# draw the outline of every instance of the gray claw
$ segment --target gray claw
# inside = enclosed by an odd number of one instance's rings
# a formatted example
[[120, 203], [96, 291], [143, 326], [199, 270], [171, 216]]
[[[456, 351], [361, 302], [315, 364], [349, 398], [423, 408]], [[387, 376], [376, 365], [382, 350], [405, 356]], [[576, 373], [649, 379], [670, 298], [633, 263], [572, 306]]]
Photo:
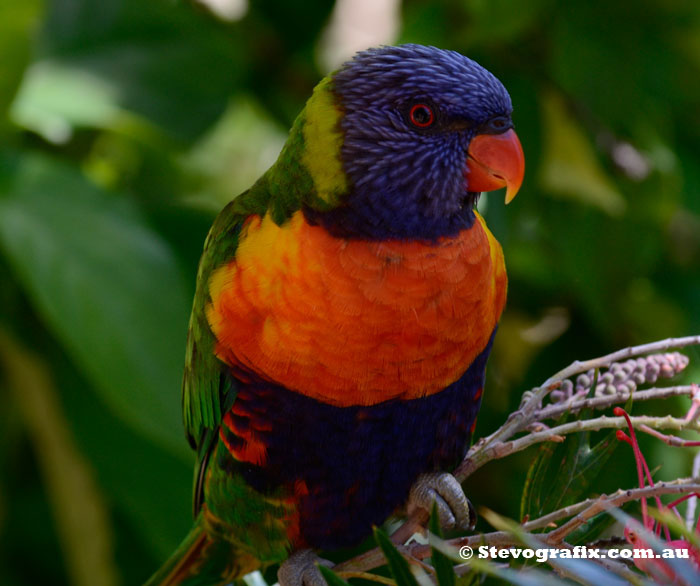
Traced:
[[333, 564], [327, 560], [321, 559], [310, 549], [296, 551], [284, 562], [280, 565], [277, 575], [280, 586], [328, 586], [320, 571], [317, 566], [318, 564], [331, 567]]
[[436, 505], [440, 525], [444, 530], [458, 529], [470, 531], [474, 529], [477, 517], [474, 508], [465, 495], [461, 486], [454, 476], [448, 473], [428, 473], [420, 476], [411, 489], [408, 502], [408, 514], [419, 508], [431, 512], [434, 503]]

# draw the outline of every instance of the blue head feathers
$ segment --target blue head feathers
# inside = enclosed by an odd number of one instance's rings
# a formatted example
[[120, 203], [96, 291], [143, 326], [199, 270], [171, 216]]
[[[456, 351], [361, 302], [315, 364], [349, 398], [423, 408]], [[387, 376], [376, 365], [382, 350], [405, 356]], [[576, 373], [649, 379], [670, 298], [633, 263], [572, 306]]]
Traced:
[[310, 219], [321, 223], [337, 235], [364, 238], [417, 238], [430, 240], [454, 234], [474, 222], [473, 205], [476, 194], [469, 192], [465, 173], [469, 143], [476, 134], [501, 132], [511, 126], [512, 105], [507, 91], [493, 75], [475, 62], [456, 52], [416, 45], [372, 49], [359, 53], [332, 75], [333, 89], [343, 115], [340, 122], [344, 136], [341, 155], [350, 190], [344, 204], [329, 212], [312, 212]]

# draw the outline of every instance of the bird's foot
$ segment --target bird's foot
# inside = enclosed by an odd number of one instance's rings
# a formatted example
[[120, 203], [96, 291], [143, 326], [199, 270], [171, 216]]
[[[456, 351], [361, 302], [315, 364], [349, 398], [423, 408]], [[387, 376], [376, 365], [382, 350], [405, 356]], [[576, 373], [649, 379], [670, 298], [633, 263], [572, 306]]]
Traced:
[[448, 473], [429, 473], [421, 475], [410, 490], [407, 510], [410, 515], [418, 508], [431, 512], [434, 504], [436, 505], [440, 527], [445, 530], [458, 529], [470, 531], [475, 528], [477, 517], [476, 512], [464, 493], [462, 487], [453, 475]]
[[303, 549], [295, 552], [285, 561], [280, 566], [278, 572], [278, 579], [280, 586], [328, 586], [317, 565], [323, 565], [329, 567], [333, 565], [330, 561], [319, 558], [311, 549]]

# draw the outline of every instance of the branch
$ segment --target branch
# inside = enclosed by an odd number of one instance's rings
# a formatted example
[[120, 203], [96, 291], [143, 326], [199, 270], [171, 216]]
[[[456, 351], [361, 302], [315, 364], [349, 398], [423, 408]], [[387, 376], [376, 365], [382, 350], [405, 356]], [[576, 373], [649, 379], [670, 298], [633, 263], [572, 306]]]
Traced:
[[[525, 393], [524, 398], [518, 410], [510, 414], [505, 423], [491, 435], [481, 439], [470, 448], [464, 459], [453, 473], [461, 484], [476, 470], [492, 459], [501, 458], [543, 441], [560, 441], [565, 434], [582, 431], [624, 427], [625, 423], [623, 418], [602, 417], [560, 425], [552, 429], [536, 431], [510, 442], [512, 437], [544, 419], [551, 419], [568, 412], [577, 413], [586, 408], [602, 409], [627, 400], [630, 394], [619, 393], [588, 398], [574, 396], [571, 400], [542, 407], [542, 401], [550, 393], [560, 387], [565, 379], [590, 370], [608, 367], [615, 362], [647, 354], [681, 348], [692, 345], [700, 345], [700, 335], [664, 340], [628, 348], [597, 358], [585, 361], [576, 361], [551, 377], [540, 386]], [[392, 540], [400, 550], [409, 555], [416, 555], [403, 545], [416, 533], [424, 531], [424, 526], [428, 519], [428, 512], [419, 509], [410, 515], [392, 536]], [[633, 417], [634, 427], [644, 425], [658, 429], [692, 429], [700, 431], [698, 423], [671, 417], [640, 417]], [[377, 567], [385, 562], [380, 550], [374, 549], [341, 564], [336, 568], [340, 571], [360, 571]], [[546, 525], [570, 514], [583, 514], [587, 507], [600, 506], [599, 498], [567, 507], [525, 525], [529, 531], [542, 526], [532, 525], [541, 522]], [[634, 392], [635, 399], [641, 401], [681, 395], [692, 395], [692, 389], [688, 385], [664, 388], [655, 388]], [[666, 490], [671, 485], [667, 483], [640, 490]], [[507, 541], [506, 536], [497, 532], [488, 538], [495, 541], [499, 539]], [[487, 536], [473, 536], [472, 541], [483, 540]], [[627, 491], [623, 494], [637, 495], [637, 491]]]
[[[533, 534], [534, 538], [549, 546], [564, 545], [564, 540], [575, 530], [600, 513], [632, 501], [664, 495], [692, 494], [700, 491], [700, 480], [692, 478], [685, 478], [669, 482], [660, 482], [653, 486], [625, 490], [621, 489], [612, 494], [589, 499], [557, 510], [521, 525], [522, 530], [530, 533], [548, 526], [562, 519], [569, 519], [565, 524], [546, 533]], [[446, 540], [446, 543], [458, 548], [467, 545], [471, 547], [483, 545], [504, 548], [519, 545], [523, 542], [515, 535], [506, 531], [497, 531], [488, 533]], [[365, 572], [384, 565], [386, 561], [380, 549], [374, 548], [333, 568], [338, 573]], [[431, 557], [431, 546], [424, 544], [414, 544], [406, 546], [396, 546], [403, 555], [420, 560]]]
[[[565, 379], [590, 370], [608, 367], [616, 362], [645, 354], [670, 350], [692, 345], [700, 345], [700, 335], [681, 338], [669, 339], [638, 346], [626, 348], [604, 356], [585, 361], [576, 361], [550, 378], [541, 386], [525, 393], [520, 408], [509, 416], [505, 424], [495, 432], [473, 445], [454, 474], [461, 483], [472, 473], [488, 461], [494, 453], [490, 448], [509, 439], [514, 435], [542, 419], [542, 412], [546, 415], [566, 412], [566, 408], [575, 405], [582, 410], [585, 403], [604, 405], [607, 401], [620, 402], [627, 399], [628, 395], [613, 395], [616, 399], [610, 399], [605, 395], [588, 399], [581, 397], [579, 406], [575, 398], [573, 403], [555, 404], [542, 408], [542, 400], [551, 392], [559, 387]], [[646, 391], [635, 391], [634, 396], [639, 396], [643, 400], [662, 397], [666, 394], [684, 394], [680, 391], [667, 391], [659, 389], [650, 389]], [[690, 395], [692, 392], [689, 388], [686, 392]]]
[[618, 507], [627, 502], [644, 498], [650, 498], [667, 494], [691, 494], [698, 491], [700, 484], [697, 479], [686, 478], [670, 482], [660, 482], [654, 485], [625, 491], [619, 490], [612, 495], [608, 496], [603, 495], [592, 503], [586, 509], [579, 513], [562, 526], [546, 534], [544, 541], [552, 546], [564, 541], [572, 532], [598, 514], [613, 507]]
[[[618, 394], [599, 396], [574, 400], [569, 402], [552, 404], [536, 411], [534, 415], [537, 421], [553, 419], [568, 413], [575, 414], [586, 409], [601, 410], [629, 400], [630, 393], [618, 393]], [[637, 391], [632, 394], [635, 402], [666, 398], [674, 396], [687, 396], [692, 397], [694, 388], [690, 385], [682, 385], [662, 388], [654, 388]]]
[[[538, 539], [550, 545], [555, 545], [561, 542], [576, 529], [598, 514], [613, 507], [619, 507], [625, 503], [641, 499], [664, 495], [692, 494], [700, 489], [700, 480], [693, 478], [685, 478], [667, 482], [660, 482], [652, 486], [625, 490], [620, 489], [610, 495], [603, 495], [561, 508], [541, 517], [521, 524], [523, 531], [531, 532], [548, 526], [560, 519], [571, 518], [567, 523], [549, 532], [535, 535]], [[515, 545], [521, 542], [508, 532], [498, 531], [485, 534], [453, 539], [447, 542], [456, 546], [481, 544], [492, 545], [499, 545], [504, 544]], [[419, 557], [417, 553], [417, 545], [410, 548], [410, 554]]]
[[542, 386], [550, 385], [591, 369], [597, 369], [605, 367], [614, 362], [628, 359], [632, 357], [658, 352], [663, 352], [668, 350], [681, 348], [693, 345], [700, 345], [700, 335], [677, 338], [671, 338], [642, 345], [625, 348], [601, 357], [596, 358], [585, 361], [575, 361], [570, 365], [549, 378]]
[[[627, 426], [624, 417], [613, 417], [601, 416], [597, 418], [582, 420], [577, 420], [526, 435], [515, 440], [494, 445], [483, 451], [488, 452], [489, 460], [499, 459], [527, 448], [532, 445], [546, 441], [563, 441], [563, 436], [576, 432], [591, 431], [599, 431], [603, 429], [621, 429]], [[690, 429], [700, 432], [700, 424], [696, 420], [689, 422], [684, 419], [667, 416], [662, 417], [640, 416], [629, 417], [634, 427], [643, 430], [645, 426], [654, 429], [669, 429], [678, 431]], [[467, 466], [462, 469], [469, 475], [477, 469], [475, 465]]]
[[[560, 386], [563, 380], [576, 374], [590, 370], [609, 366], [615, 362], [644, 354], [660, 352], [692, 345], [700, 345], [700, 335], [665, 340], [623, 349], [605, 356], [585, 361], [576, 361], [550, 378], [541, 386], [526, 392], [519, 409], [510, 414], [503, 426], [490, 435], [481, 439], [470, 448], [464, 459], [453, 474], [461, 484], [475, 471], [492, 459], [501, 458], [527, 446], [514, 449], [502, 446], [512, 437], [541, 419], [541, 412], [556, 413], [558, 409], [565, 409], [564, 405], [558, 404], [542, 408], [542, 402], [545, 397]], [[413, 534], [423, 531], [428, 518], [428, 512], [419, 509], [412, 513], [391, 537], [395, 544], [402, 544], [409, 540]], [[658, 396], [673, 392], [659, 389], [635, 392], [635, 397], [641, 394], [642, 400], [656, 398], [654, 391]], [[601, 398], [581, 399], [581, 403], [600, 401], [601, 405], [610, 400], [606, 394]], [[548, 430], [538, 436], [537, 441], [552, 440], [552, 431]], [[612, 404], [626, 400], [617, 395]], [[619, 419], [614, 427], [621, 427]], [[679, 429], [671, 426], [665, 429]]]

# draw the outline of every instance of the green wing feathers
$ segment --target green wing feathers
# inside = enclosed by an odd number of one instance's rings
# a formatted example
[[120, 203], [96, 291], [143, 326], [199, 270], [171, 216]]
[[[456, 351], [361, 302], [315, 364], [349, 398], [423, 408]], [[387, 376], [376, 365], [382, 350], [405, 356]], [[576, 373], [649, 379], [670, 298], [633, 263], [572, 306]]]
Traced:
[[254, 214], [263, 215], [268, 211], [276, 224], [281, 225], [296, 211], [304, 205], [321, 210], [327, 210], [339, 205], [342, 195], [347, 190], [346, 178], [341, 166], [339, 156], [341, 137], [338, 124], [340, 113], [336, 105], [330, 82], [327, 78], [318, 86], [295, 122], [277, 161], [253, 186], [226, 206], [215, 220], [206, 242], [197, 277], [197, 287], [189, 326], [182, 400], [184, 422], [187, 435], [192, 446], [201, 451], [202, 436], [209, 430], [216, 430], [222, 418], [222, 405], [230, 402], [229, 391], [221, 388], [222, 365], [215, 356], [215, 341], [207, 322], [205, 309], [209, 299], [209, 281], [214, 270], [235, 257], [241, 229], [247, 217]]
[[304, 205], [321, 210], [327, 210], [339, 205], [347, 186], [339, 157], [341, 138], [338, 122], [340, 115], [330, 83], [327, 79], [318, 86], [295, 122], [277, 161], [252, 187], [228, 204], [217, 217], [207, 237], [197, 276], [197, 284], [188, 331], [182, 395], [182, 407], [185, 430], [189, 442], [196, 451], [196, 462], [194, 480], [194, 513], [199, 513], [202, 496], [202, 484], [207, 462], [223, 416], [233, 403], [236, 394], [235, 381], [225, 375], [225, 366], [216, 356], [216, 341], [207, 320], [206, 308], [210, 300], [209, 286], [212, 275], [217, 268], [234, 259], [245, 221], [252, 215], [269, 215], [279, 226]]
[[205, 513], [203, 512], [198, 515], [192, 528], [186, 537], [167, 561], [143, 586], [209, 586], [231, 582], [252, 571], [257, 568], [258, 562], [248, 554], [237, 549], [229, 540], [217, 538]]
[[198, 271], [197, 284], [188, 331], [182, 394], [182, 405], [185, 430], [190, 444], [198, 451], [202, 446], [202, 440], [207, 430], [215, 430], [219, 426], [222, 415], [222, 405], [227, 402], [221, 383], [223, 365], [215, 356], [215, 340], [207, 322], [205, 308], [209, 300], [209, 282], [211, 274], [216, 268], [234, 257], [238, 242], [238, 238], [245, 216], [238, 214], [231, 202], [218, 216], [207, 238]]

